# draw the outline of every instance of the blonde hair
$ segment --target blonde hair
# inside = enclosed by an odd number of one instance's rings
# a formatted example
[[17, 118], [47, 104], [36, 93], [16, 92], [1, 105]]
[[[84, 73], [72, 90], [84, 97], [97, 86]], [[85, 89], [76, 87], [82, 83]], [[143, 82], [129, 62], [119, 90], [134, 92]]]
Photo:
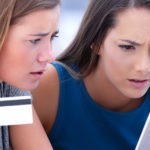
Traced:
[[16, 24], [18, 19], [22, 17], [35, 11], [46, 9], [52, 9], [56, 6], [60, 4], [60, 0], [0, 0], [0, 52], [2, 47], [8, 32], [10, 25]]
[[14, 8], [16, 1], [17, 0], [1, 0], [0, 5], [0, 51], [3, 44], [7, 34], [9, 27], [11, 19], [11, 18]]

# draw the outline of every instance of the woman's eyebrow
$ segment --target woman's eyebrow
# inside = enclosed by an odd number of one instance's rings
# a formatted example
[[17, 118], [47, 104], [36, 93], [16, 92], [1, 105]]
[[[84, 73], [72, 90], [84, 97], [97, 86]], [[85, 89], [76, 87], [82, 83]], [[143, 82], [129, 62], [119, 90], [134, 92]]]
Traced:
[[30, 36], [41, 36], [41, 37], [49, 35], [49, 31], [48, 33], [40, 33], [34, 34], [30, 34]]
[[126, 42], [133, 45], [137, 46], [141, 46], [142, 44], [131, 40], [125, 39], [120, 39], [121, 41]]
[[[32, 36], [39, 36], [43, 37], [49, 35], [51, 33], [48, 32], [46, 33], [41, 33], [31, 34], [28, 35]], [[57, 31], [56, 31], [52, 34], [55, 35], [59, 33], [58, 29]]]

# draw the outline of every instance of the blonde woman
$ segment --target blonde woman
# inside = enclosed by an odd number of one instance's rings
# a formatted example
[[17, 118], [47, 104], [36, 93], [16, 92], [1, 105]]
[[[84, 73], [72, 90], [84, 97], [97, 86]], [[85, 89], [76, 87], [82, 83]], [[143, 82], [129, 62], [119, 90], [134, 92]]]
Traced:
[[[0, 3], [0, 81], [0, 96], [3, 97], [15, 96], [24, 95], [28, 94], [27, 90], [31, 90], [35, 88], [38, 84], [41, 77], [46, 69], [47, 63], [53, 59], [52, 54], [52, 39], [56, 36], [58, 29], [59, 8], [60, 0], [1, 0]], [[12, 149], [19, 150], [41, 150], [52, 149], [52, 148], [42, 127], [38, 119], [33, 108], [33, 124], [25, 125], [10, 126], [10, 133], [7, 127], [0, 126], [0, 150], [8, 150], [11, 144]]]

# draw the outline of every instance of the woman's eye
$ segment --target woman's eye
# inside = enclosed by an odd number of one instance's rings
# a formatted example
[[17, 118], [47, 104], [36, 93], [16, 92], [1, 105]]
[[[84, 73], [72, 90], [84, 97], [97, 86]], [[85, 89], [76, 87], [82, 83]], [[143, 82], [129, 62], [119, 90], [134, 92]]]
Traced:
[[37, 44], [41, 39], [33, 39], [35, 40], [31, 40], [29, 41], [33, 44]]
[[135, 50], [135, 47], [132, 45], [119, 45], [120, 48], [124, 50]]

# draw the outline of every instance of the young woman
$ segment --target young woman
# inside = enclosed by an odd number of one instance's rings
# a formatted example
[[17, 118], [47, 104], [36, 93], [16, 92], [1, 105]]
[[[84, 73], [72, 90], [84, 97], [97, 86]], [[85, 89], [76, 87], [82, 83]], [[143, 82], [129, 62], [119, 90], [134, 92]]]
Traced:
[[[52, 39], [56, 36], [58, 29], [59, 8], [60, 0], [2, 0], [0, 3], [0, 67], [0, 97], [4, 97], [24, 95], [29, 94], [25, 90], [31, 90], [35, 88], [38, 84], [41, 77], [46, 69], [47, 63], [52, 60]], [[49, 141], [33, 109], [33, 124], [25, 125], [19, 125], [10, 127], [10, 141], [13, 149], [18, 150], [31, 150], [52, 149]], [[8, 127], [0, 127], [0, 150], [9, 150], [9, 142]], [[16, 88], [19, 88], [25, 91], [22, 91]], [[1, 117], [4, 114], [0, 114]]]
[[113, 150], [134, 150], [150, 110], [150, 93], [149, 89], [150, 85], [150, 6], [150, 0], [92, 0], [86, 12], [78, 33], [74, 40], [64, 53], [57, 58], [57, 62], [53, 62], [45, 73], [40, 83], [40, 85], [33, 93], [35, 107], [38, 113], [42, 123], [48, 135], [54, 149], [61, 150], [71, 149], [72, 150]]

